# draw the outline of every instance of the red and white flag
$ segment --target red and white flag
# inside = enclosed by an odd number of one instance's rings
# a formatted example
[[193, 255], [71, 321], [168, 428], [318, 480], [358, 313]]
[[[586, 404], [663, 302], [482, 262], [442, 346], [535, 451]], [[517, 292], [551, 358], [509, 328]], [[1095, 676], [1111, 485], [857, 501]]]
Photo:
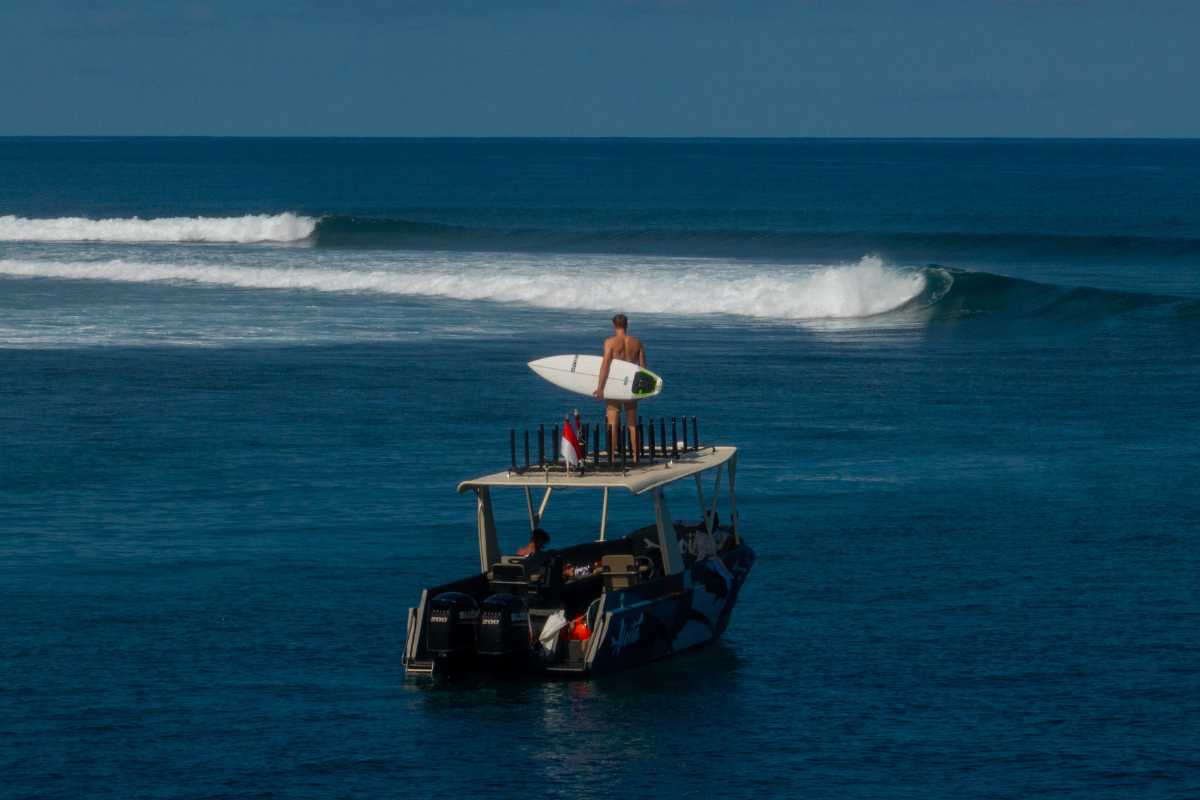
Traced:
[[568, 420], [564, 419], [561, 441], [561, 447], [562, 457], [565, 463], [568, 468], [579, 465], [582, 459], [583, 452], [574, 428]]

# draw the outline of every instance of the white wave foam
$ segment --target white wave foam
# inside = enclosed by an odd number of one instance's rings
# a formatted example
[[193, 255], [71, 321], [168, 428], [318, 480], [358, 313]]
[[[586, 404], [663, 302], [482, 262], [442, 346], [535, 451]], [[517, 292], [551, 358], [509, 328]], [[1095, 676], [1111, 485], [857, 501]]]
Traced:
[[317, 219], [288, 212], [274, 215], [249, 215], [238, 217], [183, 217], [144, 219], [140, 218], [93, 219], [78, 217], [35, 219], [12, 216], [0, 216], [0, 241], [61, 242], [110, 242], [143, 243], [200, 242], [228, 243], [292, 242], [309, 238], [316, 227]]
[[339, 269], [268, 267], [199, 264], [159, 264], [122, 261], [70, 262], [0, 260], [0, 275], [128, 282], [170, 281], [258, 289], [296, 289], [326, 292], [359, 292], [513, 303], [563, 310], [622, 310], [634, 313], [723, 314], [782, 319], [841, 319], [865, 317], [896, 309], [923, 292], [927, 283], [923, 272], [892, 269], [875, 257], [866, 257], [855, 264], [823, 267], [803, 272], [747, 267], [753, 274], [732, 268], [716, 271], [686, 265], [676, 270], [631, 268], [584, 270], [577, 265], [549, 272], [547, 264], [536, 270], [529, 265], [482, 268], [469, 266], [451, 273], [443, 263], [436, 269]]

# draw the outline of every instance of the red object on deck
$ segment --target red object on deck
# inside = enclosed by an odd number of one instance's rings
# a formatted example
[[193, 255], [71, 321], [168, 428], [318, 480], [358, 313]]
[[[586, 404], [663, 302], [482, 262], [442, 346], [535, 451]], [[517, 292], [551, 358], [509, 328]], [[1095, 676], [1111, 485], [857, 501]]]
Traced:
[[590, 638], [591, 632], [586, 624], [585, 617], [582, 615], [573, 620], [568, 634], [568, 640], [578, 640], [582, 641]]

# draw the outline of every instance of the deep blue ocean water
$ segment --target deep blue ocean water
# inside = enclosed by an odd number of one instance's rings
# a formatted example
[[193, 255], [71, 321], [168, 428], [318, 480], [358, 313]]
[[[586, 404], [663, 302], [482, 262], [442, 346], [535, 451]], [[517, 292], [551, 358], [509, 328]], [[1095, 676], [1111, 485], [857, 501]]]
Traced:
[[[5, 139], [0, 152], [0, 795], [17, 798], [568, 796], [891, 798], [1192, 798], [1200, 796], [1200, 596], [1200, 141], [802, 141]], [[739, 445], [738, 495], [744, 534], [760, 555], [725, 639], [651, 668], [588, 682], [435, 684], [403, 677], [404, 614], [423, 588], [477, 569], [472, 504], [455, 482], [506, 465], [508, 430], [594, 408], [537, 380], [524, 362], [551, 353], [596, 351], [615, 310], [628, 312], [668, 390], [645, 413], [698, 415], [704, 439]], [[597, 508], [567, 497], [545, 520], [560, 543], [592, 537]], [[510, 550], [521, 543], [521, 502], [501, 497], [501, 538]], [[647, 523], [648, 510], [628, 499], [615, 510], [617, 527]], [[676, 517], [694, 514], [688, 493], [670, 496]]]

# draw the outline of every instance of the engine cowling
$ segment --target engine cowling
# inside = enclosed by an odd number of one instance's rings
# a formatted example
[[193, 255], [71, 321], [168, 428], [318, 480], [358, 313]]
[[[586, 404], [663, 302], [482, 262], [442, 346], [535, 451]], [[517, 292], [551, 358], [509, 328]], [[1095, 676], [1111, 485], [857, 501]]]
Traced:
[[478, 604], [474, 598], [462, 592], [444, 592], [430, 600], [426, 646], [433, 655], [446, 656], [471, 652], [475, 649], [480, 612]]
[[528, 608], [524, 600], [514, 594], [500, 593], [489, 597], [481, 603], [478, 636], [478, 653], [488, 656], [528, 656], [531, 651], [531, 640]]

